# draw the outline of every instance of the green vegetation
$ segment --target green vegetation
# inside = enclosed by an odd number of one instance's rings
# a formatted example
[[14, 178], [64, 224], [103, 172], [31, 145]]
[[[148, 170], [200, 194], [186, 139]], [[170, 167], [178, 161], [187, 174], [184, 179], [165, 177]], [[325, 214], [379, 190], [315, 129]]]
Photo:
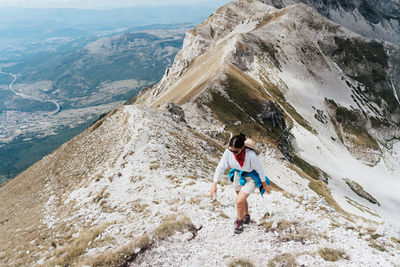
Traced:
[[305, 173], [310, 177], [316, 180], [322, 180], [326, 182], [327, 184], [327, 174], [322, 171], [318, 168], [310, 164], [298, 156], [297, 155], [293, 155], [292, 158], [293, 163], [297, 166]]
[[[283, 134], [282, 130], [276, 125], [274, 126], [273, 121], [270, 119], [259, 120], [257, 115], [262, 113], [262, 100], [269, 100], [260, 88], [255, 88], [241, 79], [227, 73], [227, 78], [223, 85], [228, 96], [228, 98], [218, 91], [211, 92], [212, 100], [207, 104], [217, 117], [221, 121], [226, 124], [228, 131], [235, 132], [243, 132], [254, 138], [259, 138], [267, 137], [271, 142], [275, 144], [279, 141]], [[235, 123], [239, 121], [239, 124]]]
[[[335, 37], [336, 48], [332, 51], [332, 56], [334, 60], [344, 71], [350, 77], [366, 86], [366, 92], [361, 92], [360, 88], [356, 88], [360, 95], [366, 95], [368, 100], [366, 101], [372, 101], [385, 110], [390, 114], [399, 108], [398, 104], [393, 94], [393, 90], [388, 77], [387, 70], [389, 66], [388, 61], [388, 56], [384, 48], [383, 44], [376, 41], [367, 42], [356, 38], [346, 39]], [[383, 104], [386, 103], [387, 107]]]
[[349, 258], [344, 251], [340, 250], [333, 249], [329, 248], [325, 248], [317, 250], [319, 254], [325, 261], [329, 261], [333, 262], [337, 261], [341, 259], [345, 259], [348, 260]]
[[[120, 34], [120, 38], [111, 38], [105, 41], [111, 43], [110, 47], [97, 45], [105, 51], [98, 53], [92, 53], [85, 46], [94, 40], [90, 38], [75, 40], [72, 45], [69, 41], [53, 50], [48, 51], [24, 53], [18, 61], [23, 63], [3, 67], [2, 71], [18, 74], [17, 85], [21, 83], [31, 84], [40, 81], [48, 81], [51, 86], [50, 90], [41, 92], [49, 98], [57, 101], [62, 104], [62, 110], [99, 105], [128, 99], [137, 93], [141, 88], [157, 81], [163, 76], [166, 67], [171, 64], [183, 41], [183, 34], [179, 33], [166, 37], [159, 37], [145, 33]], [[41, 158], [86, 128], [90, 123], [85, 124], [73, 129], [56, 129], [57, 134], [43, 138], [37, 138], [39, 133], [17, 138], [10, 143], [0, 147], [0, 180], [12, 178]], [[22, 112], [52, 111], [56, 109], [55, 103], [35, 101], [20, 98], [16, 98], [14, 93], [6, 89], [9, 83], [13, 79], [10, 75], [0, 74], [0, 112], [7, 110], [14, 110]], [[175, 25], [143, 26], [140, 30], [161, 28], [166, 30], [183, 27]], [[112, 82], [126, 79], [126, 83], [116, 85]], [[92, 129], [96, 130], [103, 122], [99, 121]], [[120, 85], [123, 90], [118, 90]]]
[[335, 118], [337, 122], [347, 124], [353, 124], [358, 121], [360, 120], [360, 116], [358, 112], [353, 110], [349, 110], [343, 107], [339, 106], [336, 105], [336, 107]]
[[257, 44], [263, 53], [264, 53], [268, 54], [269, 58], [273, 61], [274, 65], [280, 70], [281, 70], [281, 66], [278, 60], [276, 55], [278, 52], [272, 43], [262, 42], [257, 43]]
[[[379, 151], [380, 149], [379, 145], [366, 129], [367, 119], [359, 112], [355, 110], [348, 110], [347, 108], [340, 106], [332, 100], [326, 99], [326, 104], [327, 102], [329, 108], [333, 111], [334, 115], [332, 121], [335, 127], [335, 130], [343, 142], [343, 138], [350, 142], [359, 147], [368, 148]], [[379, 123], [377, 119], [374, 119], [374, 123]]]
[[377, 117], [373, 116], [371, 117], [370, 118], [371, 126], [374, 128], [386, 127], [390, 127], [391, 126], [390, 122], [386, 119], [381, 119]]
[[73, 45], [69, 48], [61, 49], [55, 52], [39, 53], [24, 59], [24, 65], [17, 65], [7, 68], [8, 72], [21, 73], [16, 83], [32, 83], [45, 80], [52, 82], [52, 86], [47, 93], [54, 99], [62, 100], [63, 108], [67, 109], [86, 105], [84, 100], [81, 104], [76, 98], [86, 98], [99, 91], [102, 83], [106, 81], [110, 83], [116, 81], [133, 79], [148, 83], [136, 89], [113, 95], [112, 101], [125, 100], [137, 93], [143, 86], [159, 81], [167, 68], [171, 64], [183, 41], [183, 35], [176, 34], [175, 38], [168, 37], [162, 38], [146, 33], [131, 33], [121, 35], [120, 38], [109, 38], [111, 47], [94, 44], [89, 45], [99, 46], [103, 51], [93, 53], [82, 44]]
[[336, 36], [334, 37], [337, 48], [333, 55], [344, 54], [344, 63], [348, 65], [354, 62], [360, 62], [365, 59], [371, 62], [376, 63], [384, 67], [388, 67], [388, 57], [385, 52], [384, 48], [382, 44], [374, 40], [370, 42], [366, 42], [356, 39], [344, 39]]

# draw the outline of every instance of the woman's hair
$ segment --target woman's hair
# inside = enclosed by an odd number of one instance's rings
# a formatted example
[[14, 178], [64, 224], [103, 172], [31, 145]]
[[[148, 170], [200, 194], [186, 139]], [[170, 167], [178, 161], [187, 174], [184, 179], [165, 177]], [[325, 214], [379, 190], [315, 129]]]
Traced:
[[240, 133], [239, 135], [236, 135], [231, 138], [229, 142], [229, 146], [231, 147], [238, 148], [242, 148], [244, 145], [245, 139], [246, 141], [246, 136], [244, 134]]

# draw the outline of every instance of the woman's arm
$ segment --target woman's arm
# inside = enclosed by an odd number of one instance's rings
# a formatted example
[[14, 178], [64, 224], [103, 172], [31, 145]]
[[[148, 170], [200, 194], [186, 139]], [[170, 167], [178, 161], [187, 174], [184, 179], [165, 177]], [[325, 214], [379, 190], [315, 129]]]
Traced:
[[251, 163], [251, 167], [255, 170], [256, 170], [259, 175], [263, 187], [266, 192], [266, 193], [270, 194], [271, 192], [271, 188], [268, 184], [267, 186], [265, 175], [264, 168], [263, 168], [259, 159], [257, 155], [254, 153]]
[[212, 200], [215, 194], [216, 196], [217, 190], [217, 183], [215, 182], [214, 181], [210, 190], [210, 197]]
[[210, 196], [212, 199], [217, 192], [217, 185], [218, 181], [228, 166], [229, 165], [228, 160], [228, 151], [226, 150], [223, 155], [215, 171], [214, 176], [213, 182], [212, 186], [210, 190]]
[[270, 194], [271, 192], [271, 187], [269, 185], [268, 186], [266, 182], [262, 182], [262, 185], [266, 193]]

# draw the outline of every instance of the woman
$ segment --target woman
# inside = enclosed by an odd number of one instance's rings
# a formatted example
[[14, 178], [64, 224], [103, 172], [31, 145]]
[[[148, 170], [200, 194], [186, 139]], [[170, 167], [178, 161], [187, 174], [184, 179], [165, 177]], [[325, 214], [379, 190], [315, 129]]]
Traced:
[[[254, 150], [249, 148], [245, 147], [246, 136], [242, 134], [236, 135], [231, 138], [229, 144], [229, 148], [224, 153], [215, 171], [213, 184], [210, 191], [211, 199], [217, 192], [217, 185], [218, 181], [228, 166], [233, 168], [230, 173], [233, 177], [233, 172], [235, 172], [234, 179], [234, 183], [236, 194], [237, 219], [235, 220], [234, 227], [234, 231], [237, 235], [243, 232], [243, 224], [248, 224], [250, 221], [250, 215], [249, 215], [247, 198], [254, 190], [258, 186], [260, 186], [260, 191], [265, 190], [268, 194], [271, 192], [271, 188], [267, 183], [267, 179], [264, 173], [264, 170]], [[256, 174], [251, 177], [248, 176], [249, 173]], [[240, 175], [236, 174], [240, 171]]]

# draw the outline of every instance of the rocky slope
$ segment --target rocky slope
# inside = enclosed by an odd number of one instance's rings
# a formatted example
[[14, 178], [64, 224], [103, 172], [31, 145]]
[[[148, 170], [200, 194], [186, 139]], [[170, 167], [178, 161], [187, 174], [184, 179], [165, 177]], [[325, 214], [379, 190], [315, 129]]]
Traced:
[[395, 0], [359, 0], [355, 1], [339, 0], [320, 1], [312, 0], [262, 0], [265, 4], [271, 5], [277, 8], [281, 8], [298, 3], [303, 3], [316, 9], [319, 13], [328, 18], [349, 29], [366, 37], [380, 39], [395, 43], [399, 45], [400, 43], [400, 3]]
[[[256, 266], [327, 266], [331, 265], [350, 266], [372, 265], [395, 266], [400, 265], [400, 231], [398, 223], [399, 145], [398, 64], [399, 46], [367, 39], [345, 29], [301, 3], [277, 10], [261, 1], [232, 1], [218, 10], [203, 23], [187, 33], [183, 48], [159, 84], [144, 91], [126, 105], [115, 110], [19, 176], [0, 188], [0, 262], [6, 265], [137, 266], [160, 265], [187, 266], [209, 265], [218, 266], [250, 262]], [[225, 148], [230, 133], [245, 132], [258, 142], [261, 162], [273, 183], [274, 193], [263, 198], [257, 193], [248, 198], [253, 221], [241, 235], [234, 235], [231, 227], [236, 214], [233, 188], [226, 179], [221, 181], [217, 199], [211, 202], [208, 196], [214, 170]], [[156, 110], [137, 103], [160, 109]]]

